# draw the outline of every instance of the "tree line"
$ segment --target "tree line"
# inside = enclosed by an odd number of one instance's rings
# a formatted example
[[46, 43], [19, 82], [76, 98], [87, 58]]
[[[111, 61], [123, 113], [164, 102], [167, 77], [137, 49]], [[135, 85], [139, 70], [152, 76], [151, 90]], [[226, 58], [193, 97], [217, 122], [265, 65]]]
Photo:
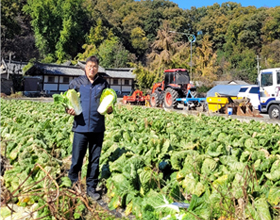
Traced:
[[[184, 10], [171, 1], [165, 0], [58, 0], [1, 0], [1, 7], [2, 18], [1, 27], [2, 57], [7, 58], [11, 54], [14, 59], [24, 61], [38, 61], [46, 63], [62, 63], [69, 60], [74, 64], [79, 60], [84, 60], [91, 55], [97, 55], [100, 59], [100, 65], [106, 68], [133, 67], [137, 78], [137, 85], [140, 89], [151, 87], [153, 83], [161, 79], [164, 69], [177, 68], [185, 68], [192, 71], [192, 80], [200, 80], [207, 84], [215, 80], [244, 80], [251, 83], [255, 82], [257, 74], [257, 54], [260, 58], [260, 64], [262, 68], [280, 67], [280, 7], [268, 8], [264, 7], [258, 8], [252, 6], [244, 7], [240, 4], [233, 2], [227, 2], [199, 8], [194, 7]], [[195, 35], [196, 41], [191, 43], [187, 34]]]

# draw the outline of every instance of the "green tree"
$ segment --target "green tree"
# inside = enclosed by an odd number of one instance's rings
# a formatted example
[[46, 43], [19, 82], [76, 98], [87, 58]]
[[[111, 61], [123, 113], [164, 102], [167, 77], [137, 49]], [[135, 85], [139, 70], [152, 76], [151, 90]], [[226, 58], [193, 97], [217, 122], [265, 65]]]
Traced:
[[90, 56], [94, 55], [98, 53], [98, 51], [95, 45], [84, 44], [82, 47], [85, 51], [82, 53], [78, 53], [76, 57], [75, 56], [75, 61], [74, 61], [75, 63], [79, 61], [80, 59], [80, 61], [84, 61]]
[[205, 35], [202, 41], [201, 46], [202, 47], [196, 47], [196, 53], [194, 57], [195, 69], [195, 79], [199, 79], [204, 81], [208, 83], [213, 81], [217, 79], [217, 72], [218, 68], [216, 63], [217, 57], [216, 53], [213, 52], [213, 48], [212, 47], [213, 43], [209, 40], [209, 36]]
[[246, 14], [238, 17], [230, 22], [226, 35], [226, 42], [224, 46], [225, 51], [230, 55], [235, 47], [239, 48], [240, 52], [245, 49], [249, 48], [253, 48], [257, 51], [259, 51], [261, 47], [262, 43], [262, 39], [261, 34], [262, 25], [266, 16], [264, 9], [259, 9], [251, 8], [251, 10]]
[[239, 80], [243, 80], [251, 83], [255, 83], [256, 81], [257, 74], [256, 63], [256, 55], [253, 49], [244, 49], [241, 54], [238, 50], [237, 50], [233, 52], [232, 56], [230, 57], [231, 69], [233, 77], [233, 79]]
[[107, 27], [103, 25], [102, 19], [100, 18], [98, 18], [97, 21], [97, 25], [95, 27], [91, 26], [89, 34], [86, 36], [86, 40], [87, 44], [94, 45], [97, 47], [99, 47], [102, 42], [108, 37], [109, 33], [109, 31]]
[[177, 52], [174, 54], [171, 60], [171, 63], [170, 68], [181, 68], [190, 70], [190, 48], [189, 44], [191, 43], [182, 43], [182, 45], [178, 46]]
[[32, 19], [31, 24], [33, 28], [37, 46], [43, 58], [53, 58], [61, 62], [66, 59], [74, 57], [84, 43], [84, 36], [85, 32], [82, 27], [86, 19], [86, 12], [82, 5], [84, 0], [27, 0], [27, 3], [23, 9], [26, 13], [30, 15]]
[[100, 65], [106, 68], [114, 67], [115, 68], [123, 67], [127, 67], [130, 65], [128, 64], [131, 60], [130, 53], [122, 45], [117, 37], [114, 37], [107, 39], [102, 43], [98, 49], [98, 55], [100, 59]]
[[217, 78], [219, 78], [221, 80], [228, 80], [228, 81], [232, 80], [232, 77], [229, 72], [230, 68], [231, 65], [229, 61], [226, 57], [225, 53], [222, 49], [218, 49], [216, 53], [217, 53], [217, 62], [218, 66], [217, 73]]
[[238, 35], [238, 39], [243, 47], [252, 48], [253, 48], [257, 51], [260, 49], [263, 42], [262, 41], [261, 33], [262, 25], [266, 16], [266, 15], [265, 11], [261, 10], [257, 10], [256, 13], [247, 16], [243, 16], [243, 20], [242, 18], [241, 21], [243, 24], [242, 29]]
[[142, 29], [141, 27], [135, 27], [131, 32], [131, 40], [133, 48], [136, 50], [137, 54], [142, 54], [148, 47], [148, 38], [147, 38], [145, 33]]
[[280, 39], [280, 6], [278, 6], [274, 8], [269, 8], [267, 11], [267, 15], [265, 21], [265, 23], [262, 29], [263, 35], [264, 40], [267, 42], [272, 42], [275, 40]]
[[75, 59], [78, 60], [86, 60], [89, 56], [98, 54], [98, 49], [100, 46], [105, 40], [106, 39], [111, 38], [114, 36], [112, 32], [112, 30], [110, 30], [105, 26], [104, 26], [101, 18], [99, 18], [98, 17], [96, 26], [92, 26], [90, 29], [89, 34], [86, 34], [86, 45], [85, 43], [82, 47], [85, 51], [82, 53], [78, 53], [78, 54]]
[[[152, 44], [157, 34], [158, 29], [162, 29], [163, 22], [168, 22], [173, 29], [183, 28], [186, 23], [184, 15], [184, 10], [180, 9], [176, 3], [164, 0], [154, 0], [136, 1], [130, 0], [126, 1], [120, 0], [113, 1], [109, 0], [99, 0], [95, 8], [95, 10], [102, 13], [102, 18], [106, 23], [112, 29], [115, 36], [118, 36], [124, 47], [132, 53], [135, 53], [139, 61], [146, 61], [145, 57], [147, 52], [146, 48]], [[140, 45], [140, 39], [144, 41]], [[145, 33], [145, 36], [142, 34]]]
[[136, 88], [141, 90], [150, 89], [152, 88], [153, 84], [156, 80], [156, 74], [148, 69], [149, 68], [142, 66], [144, 65], [138, 64], [132, 64], [134, 67], [133, 73], [136, 75]]
[[[184, 32], [186, 32], [191, 34], [195, 34], [199, 31], [202, 33], [204, 33], [200, 26], [201, 20], [207, 13], [207, 8], [205, 7], [198, 8], [194, 7], [190, 7], [192, 8], [189, 10], [184, 11], [184, 14], [185, 22], [182, 27], [182, 28], [177, 31]], [[199, 39], [200, 38], [196, 39], [199, 40]]]
[[152, 51], [149, 55], [148, 57], [150, 61], [150, 67], [154, 69], [164, 69], [168, 67], [172, 62], [172, 57], [176, 52], [177, 49], [180, 44], [179, 42], [174, 42], [174, 39], [175, 35], [168, 32], [170, 30], [168, 25], [165, 25], [163, 29], [158, 30], [157, 38], [156, 39], [151, 46], [152, 47]]
[[71, 59], [71, 57], [68, 53], [67, 55], [67, 48], [73, 46], [69, 43], [71, 43], [71, 38], [70, 40], [72, 27], [73, 22], [71, 17], [70, 17], [67, 19], [63, 20], [63, 28], [60, 32], [60, 36], [58, 41], [56, 45], [56, 49], [55, 54], [57, 58], [59, 63], [63, 62], [66, 59]]
[[21, 61], [27, 61], [32, 58], [38, 57], [38, 52], [35, 48], [35, 42], [32, 31], [30, 25], [30, 17], [25, 15], [22, 11], [22, 8], [25, 3], [25, 0], [2, 0], [1, 3], [1, 58], [8, 59], [11, 54], [12, 58]]
[[[92, 16], [96, 16], [97, 15], [102, 17], [103, 22], [106, 21], [106, 25], [111, 26], [109, 27], [114, 27], [115, 31], [122, 31], [122, 19], [128, 14], [133, 11], [134, 11], [136, 5], [135, 5], [133, 0], [125, 0], [127, 1], [119, 0], [113, 0], [115, 1], [109, 0], [97, 0], [97, 3], [95, 7], [97, 14], [92, 14]], [[131, 5], [129, 4], [134, 4], [131, 6], [126, 9], [127, 5]]]
[[225, 42], [225, 33], [226, 35], [228, 25], [230, 21], [231, 15], [236, 8], [241, 7], [241, 5], [236, 3], [231, 2], [227, 2], [220, 5], [217, 3], [211, 6], [207, 7], [206, 15], [201, 18], [201, 20], [197, 25], [198, 30], [202, 31], [204, 35], [208, 35], [209, 36], [209, 40], [213, 42], [213, 49], [218, 49], [222, 47]]
[[20, 33], [20, 27], [16, 19], [16, 18], [20, 13], [20, 4], [19, 0], [1, 0], [1, 40], [3, 40], [6, 38], [13, 38], [16, 34]]
[[268, 68], [279, 67], [280, 65], [280, 40], [275, 40], [271, 43], [263, 46], [261, 54], [261, 66], [264, 68]]
[[185, 28], [185, 25], [188, 21], [186, 19], [184, 10], [183, 10], [177, 6], [172, 6], [174, 7], [167, 7], [162, 11], [163, 15], [164, 21], [168, 21], [170, 25], [171, 28], [175, 30], [182, 30], [182, 32]]

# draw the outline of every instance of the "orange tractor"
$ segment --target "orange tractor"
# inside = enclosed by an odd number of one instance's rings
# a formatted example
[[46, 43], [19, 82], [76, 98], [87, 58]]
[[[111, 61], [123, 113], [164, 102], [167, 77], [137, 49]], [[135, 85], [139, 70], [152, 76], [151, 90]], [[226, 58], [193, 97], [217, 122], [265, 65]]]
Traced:
[[162, 106], [166, 108], [176, 108], [178, 104], [178, 100], [182, 98], [187, 98], [196, 97], [196, 87], [191, 84], [190, 83], [190, 79], [189, 72], [185, 69], [170, 69], [164, 71], [164, 81], [157, 83], [154, 84], [152, 89], [152, 93], [150, 96], [150, 103], [151, 107], [160, 107]]
[[144, 96], [142, 91], [138, 90], [135, 90], [131, 96], [123, 96], [123, 98], [122, 102], [125, 104], [129, 103], [134, 104], [145, 105], [147, 101], [151, 100], [150, 99], [150, 95]]

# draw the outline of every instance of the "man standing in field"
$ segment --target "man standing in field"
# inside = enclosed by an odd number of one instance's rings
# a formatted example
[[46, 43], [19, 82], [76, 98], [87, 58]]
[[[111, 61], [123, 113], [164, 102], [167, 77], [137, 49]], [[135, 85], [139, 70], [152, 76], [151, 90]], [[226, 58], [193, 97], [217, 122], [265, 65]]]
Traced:
[[[78, 181], [78, 174], [81, 170], [83, 164], [83, 160], [86, 153], [87, 148], [89, 149], [89, 153], [87, 173], [86, 177], [87, 193], [93, 200], [98, 200], [101, 196], [95, 191], [98, 183], [99, 169], [99, 160], [104, 136], [105, 126], [105, 117], [97, 112], [97, 111], [101, 94], [104, 89], [109, 87], [108, 82], [99, 75], [98, 72], [99, 59], [95, 56], [91, 56], [86, 60], [85, 75], [75, 79], [70, 82], [69, 89], [74, 89], [78, 92], [80, 92], [80, 97], [82, 109], [82, 113], [79, 115], [75, 115], [74, 109], [67, 109], [68, 114], [75, 116], [72, 130], [74, 134], [72, 150], [72, 163], [68, 175], [73, 184]], [[112, 113], [112, 108], [108, 108], [107, 113]]]

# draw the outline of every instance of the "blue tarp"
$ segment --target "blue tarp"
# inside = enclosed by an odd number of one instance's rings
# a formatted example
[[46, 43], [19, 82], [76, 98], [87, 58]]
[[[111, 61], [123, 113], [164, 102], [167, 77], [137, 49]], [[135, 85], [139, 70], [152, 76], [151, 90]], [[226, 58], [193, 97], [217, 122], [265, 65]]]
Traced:
[[249, 86], [247, 85], [217, 85], [207, 92], [207, 97], [213, 97], [215, 96], [215, 92], [217, 92], [221, 95], [233, 96], [237, 96], [238, 93], [240, 89], [240, 87], [245, 86]]

